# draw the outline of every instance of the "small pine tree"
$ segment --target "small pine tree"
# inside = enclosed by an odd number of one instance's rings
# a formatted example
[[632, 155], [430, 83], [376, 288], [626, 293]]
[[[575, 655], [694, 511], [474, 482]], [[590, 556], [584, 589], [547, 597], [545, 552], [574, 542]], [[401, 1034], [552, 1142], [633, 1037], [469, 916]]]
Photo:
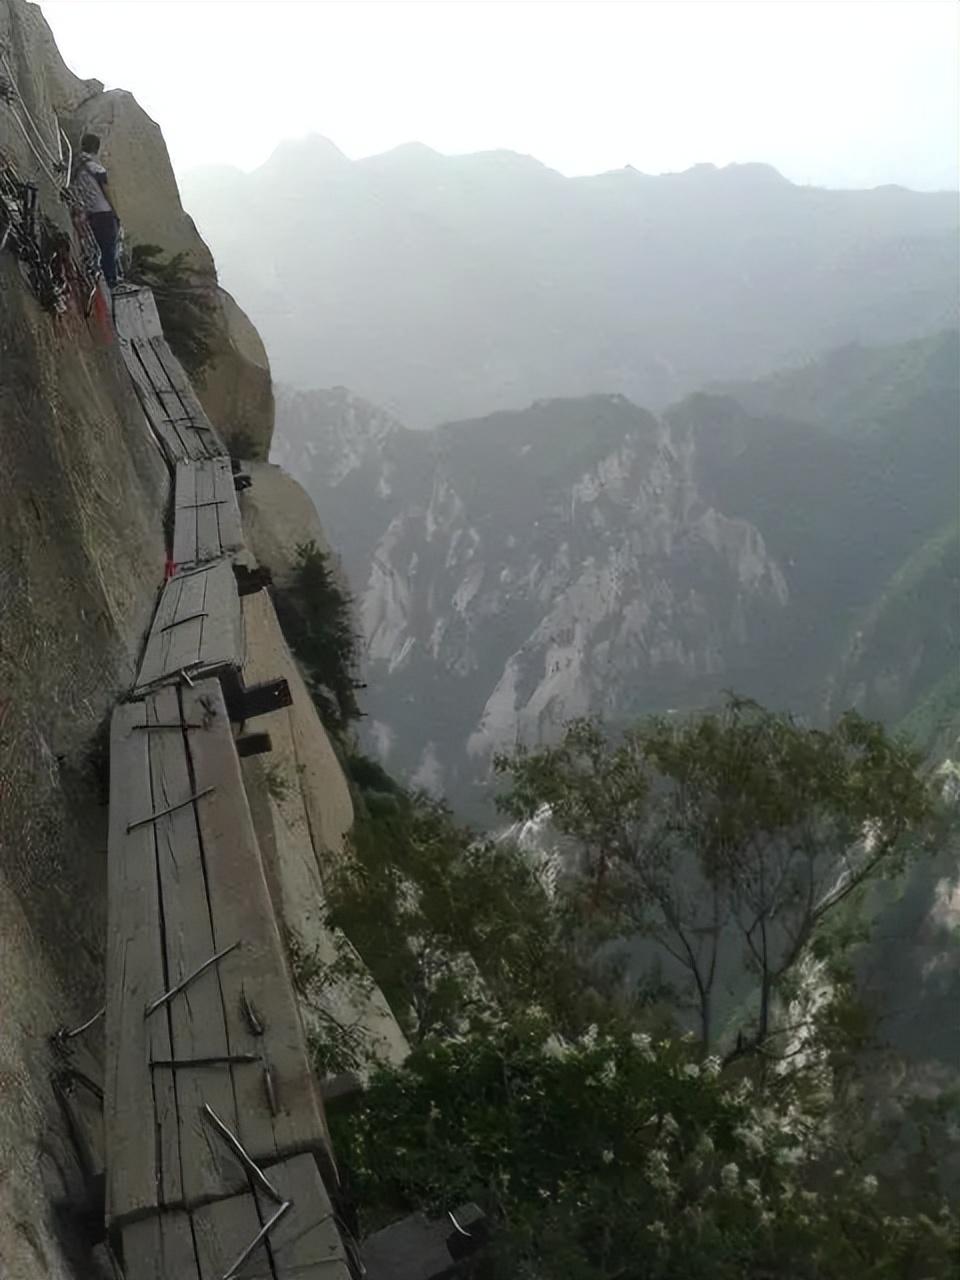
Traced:
[[125, 277], [131, 282], [149, 287], [153, 292], [164, 334], [172, 351], [192, 378], [200, 378], [213, 359], [213, 345], [216, 334], [215, 311], [212, 294], [216, 281], [212, 273], [199, 271], [191, 265], [183, 251], [165, 258], [162, 248], [153, 244], [139, 244], [132, 247]]
[[292, 585], [275, 593], [277, 611], [285, 634], [306, 672], [312, 695], [325, 726], [335, 734], [342, 735], [349, 723], [362, 717], [355, 694], [363, 685], [357, 678], [357, 638], [353, 626], [351, 598], [337, 580], [326, 553], [311, 541], [297, 546], [297, 561]]

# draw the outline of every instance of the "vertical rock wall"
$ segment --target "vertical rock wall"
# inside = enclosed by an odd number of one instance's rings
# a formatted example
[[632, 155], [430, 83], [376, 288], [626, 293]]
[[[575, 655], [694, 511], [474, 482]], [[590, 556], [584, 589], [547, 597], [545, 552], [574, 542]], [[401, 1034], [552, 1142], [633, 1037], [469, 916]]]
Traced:
[[[0, 1275], [5, 1280], [96, 1280], [105, 1275], [82, 1214], [85, 1193], [75, 1149], [51, 1083], [64, 1064], [49, 1040], [57, 1026], [81, 1023], [103, 1003], [107, 797], [106, 725], [111, 707], [131, 683], [164, 570], [169, 477], [120, 359], [105, 304], [86, 318], [76, 305], [57, 317], [41, 310], [14, 255], [0, 252]], [[66, 230], [70, 219], [49, 154], [57, 155], [58, 124], [75, 139], [86, 126], [99, 131], [129, 238], [189, 253], [199, 267], [213, 266], [207, 250], [181, 205], [160, 132], [126, 93], [105, 93], [98, 81], [80, 81], [63, 65], [39, 8], [19, 0], [0, 0], [0, 75], [16, 81], [16, 114], [0, 100], [0, 155], [37, 186], [42, 213]], [[248, 454], [266, 456], [272, 428], [273, 399], [267, 360], [255, 329], [227, 294], [217, 293], [221, 319], [218, 359], [203, 390], [205, 406], [225, 435]], [[288, 814], [274, 813], [288, 856], [276, 890], [295, 928], [323, 932], [313, 907], [292, 891], [301, 872], [305, 892], [319, 889], [318, 847], [338, 852], [352, 817], [349, 794], [330, 746], [314, 742], [304, 797], [315, 828], [308, 841], [287, 839]], [[376, 993], [368, 1011], [389, 1052], [403, 1053], [402, 1036]], [[96, 1078], [103, 1070], [99, 1026], [77, 1041], [81, 1064]], [[313, 733], [313, 706], [301, 708], [296, 733]], [[304, 540], [285, 527], [280, 542]], [[270, 516], [262, 512], [264, 536], [270, 537]]]

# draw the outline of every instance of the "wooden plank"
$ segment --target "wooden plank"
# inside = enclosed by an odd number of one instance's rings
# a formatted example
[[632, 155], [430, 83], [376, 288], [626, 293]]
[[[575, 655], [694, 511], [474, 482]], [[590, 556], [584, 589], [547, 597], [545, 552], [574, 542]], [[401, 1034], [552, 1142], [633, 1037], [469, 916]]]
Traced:
[[187, 461], [177, 463], [175, 489], [173, 559], [175, 563], [181, 565], [194, 563], [197, 559], [196, 512], [194, 504], [196, 500], [196, 469], [198, 464]]
[[[220, 1280], [253, 1242], [281, 1206], [259, 1189], [255, 1195], [247, 1191], [191, 1210], [168, 1211], [127, 1226], [123, 1232], [125, 1280]], [[236, 1274], [239, 1280], [351, 1280], [345, 1250], [334, 1219], [332, 1207], [312, 1156], [301, 1155], [274, 1167], [269, 1179], [289, 1206], [265, 1238], [256, 1245]]]
[[241, 667], [243, 660], [244, 634], [238, 589], [230, 562], [218, 559], [202, 569], [185, 571], [170, 579], [164, 588], [148, 639], [134, 691], [140, 691], [165, 680], [175, 679], [181, 670], [195, 668]]
[[197, 547], [197, 560], [206, 561], [218, 558], [222, 553], [219, 532], [219, 524], [215, 493], [215, 477], [212, 460], [197, 464], [196, 485], [196, 503], [201, 504], [196, 507]]
[[[171, 426], [180, 439], [183, 457], [197, 459], [209, 456], [203, 433], [195, 431], [192, 426], [193, 416], [189, 407], [182, 399], [177, 389], [171, 382], [166, 369], [159, 359], [141, 313], [141, 321], [130, 340], [133, 354], [139, 361], [145, 377], [152, 387], [157, 400], [161, 404]], [[144, 294], [152, 304], [152, 296], [147, 290]], [[140, 300], [141, 310], [145, 304], [143, 296]]]
[[220, 501], [217, 510], [220, 529], [220, 542], [223, 553], [231, 553], [244, 549], [243, 531], [232, 468], [228, 458], [214, 460], [212, 464], [215, 469], [216, 479], [214, 496]]
[[108, 933], [106, 963], [106, 1062], [104, 1111], [106, 1162], [106, 1215], [109, 1223], [157, 1205], [164, 1176], [160, 1135], [175, 1119], [175, 1099], [170, 1079], [155, 1079], [148, 1063], [154, 1058], [171, 1056], [170, 1028], [166, 1015], [144, 1020], [145, 1004], [164, 988], [167, 979], [161, 936], [155, 832], [150, 824], [128, 831], [128, 827], [154, 811], [150, 772], [148, 734], [136, 727], [146, 721], [144, 704], [125, 704], [115, 709], [111, 732], [111, 773], [108, 854]]
[[147, 642], [134, 690], [141, 690], [161, 680], [169, 679], [182, 669], [194, 666], [199, 662], [203, 630], [206, 589], [206, 574], [187, 574], [176, 576], [168, 581], [162, 593]]
[[195, 432], [191, 426], [192, 412], [184, 402], [177, 389], [171, 384], [165, 368], [158, 359], [154, 345], [144, 338], [136, 337], [131, 340], [133, 352], [138, 357], [148, 379], [172, 426], [176, 431], [183, 445], [185, 457], [196, 461], [210, 455], [202, 433]]
[[[192, 1218], [198, 1258], [200, 1280], [220, 1280], [256, 1236], [262, 1226], [255, 1199], [251, 1193], [215, 1202], [193, 1212]], [[274, 1275], [265, 1246], [261, 1244], [238, 1274], [244, 1280], [251, 1280], [255, 1276], [270, 1280], [274, 1280]]]
[[137, 311], [139, 332], [146, 338], [163, 337], [162, 327], [152, 290], [145, 286], [139, 289], [133, 296], [133, 302]]
[[198, 1264], [189, 1218], [184, 1212], [166, 1212], [127, 1225], [122, 1231], [123, 1265], [125, 1280], [199, 1280]]
[[158, 382], [150, 377], [150, 370], [143, 365], [143, 349], [149, 345], [144, 300], [149, 302], [155, 324], [159, 329], [159, 320], [150, 291], [145, 289], [132, 293], [121, 293], [114, 298], [114, 321], [119, 337], [124, 360], [149, 420], [172, 462], [190, 455], [191, 441], [181, 430], [182, 406], [173, 411], [169, 397], [159, 392], [170, 390], [166, 380]]
[[[278, 1280], [338, 1280], [350, 1280], [345, 1248], [335, 1220], [332, 1204], [312, 1155], [304, 1154], [286, 1160], [272, 1167], [269, 1172], [270, 1181], [285, 1201], [293, 1205], [270, 1233], [270, 1247]], [[262, 1219], [268, 1220], [278, 1206], [258, 1189], [256, 1193]]]
[[[344, 1245], [336, 1225], [330, 1201], [312, 1156], [305, 1154], [277, 1164], [269, 1172], [270, 1181], [290, 1207], [278, 1220], [264, 1241], [259, 1242], [238, 1272], [238, 1277], [269, 1277], [278, 1280], [350, 1280]], [[220, 1280], [281, 1206], [259, 1188], [254, 1193], [218, 1202], [195, 1211], [192, 1217], [202, 1280]]]
[[244, 653], [244, 634], [242, 614], [236, 580], [229, 560], [221, 560], [214, 563], [204, 576], [206, 584], [204, 608], [206, 614], [200, 639], [199, 660], [205, 666], [231, 665], [242, 668]]
[[169, 460], [173, 462], [184, 454], [185, 447], [174, 425], [170, 423], [168, 415], [149, 380], [133, 347], [133, 340], [137, 332], [136, 322], [139, 318], [136, 308], [127, 305], [127, 300], [117, 297], [115, 304], [115, 320], [122, 357], [148, 422]]
[[[221, 977], [230, 1052], [262, 1055], [264, 1070], [234, 1071], [240, 1140], [254, 1159], [267, 1163], [301, 1150], [314, 1150], [329, 1158], [327, 1136], [307, 1056], [302, 1028], [263, 871], [220, 684], [207, 679], [181, 691], [183, 714], [188, 721], [214, 710], [210, 732], [190, 735], [187, 743], [196, 790], [214, 786], [215, 790], [198, 808], [216, 948], [227, 945], [239, 937], [243, 943], [229, 965], [222, 966]], [[263, 1030], [258, 1035], [248, 1013], [251, 1009]]]
[[177, 564], [200, 563], [242, 550], [244, 545], [240, 515], [230, 462], [225, 458], [215, 458], [197, 462], [180, 462], [177, 472], [174, 537], [174, 559]]
[[[167, 990], [200, 968], [215, 952], [196, 809], [209, 801], [207, 796], [185, 807], [180, 803], [193, 793], [183, 734], [169, 731], [148, 733], [154, 810], [173, 809], [155, 823], [166, 959]], [[176, 1178], [165, 1181], [164, 1203], [196, 1204], [204, 1200], [240, 1190], [246, 1185], [245, 1171], [201, 1113], [208, 1103], [234, 1132], [237, 1125], [230, 1066], [226, 1063], [192, 1068], [155, 1067], [153, 1075], [172, 1078], [177, 1103], [178, 1131], [170, 1136], [179, 1156]], [[226, 1057], [228, 1052], [219, 968], [231, 964], [229, 956], [203, 972], [168, 1003], [172, 1056], [175, 1060]], [[182, 723], [179, 690], [168, 686], [146, 700], [147, 724]], [[150, 1015], [150, 1019], [162, 1017], [162, 1009]]]
[[202, 640], [206, 623], [207, 596], [209, 579], [207, 574], [187, 574], [172, 578], [168, 584], [168, 590], [179, 591], [173, 620], [164, 633], [161, 644], [164, 666], [170, 674], [189, 667], [201, 661]]
[[182, 366], [171, 351], [168, 344], [161, 334], [150, 337], [149, 341], [157, 361], [165, 373], [171, 387], [175, 388], [186, 411], [203, 429], [199, 434], [202, 439], [206, 456], [211, 457], [218, 456], [227, 457], [227, 451], [221, 439], [209, 419], [193, 387]]

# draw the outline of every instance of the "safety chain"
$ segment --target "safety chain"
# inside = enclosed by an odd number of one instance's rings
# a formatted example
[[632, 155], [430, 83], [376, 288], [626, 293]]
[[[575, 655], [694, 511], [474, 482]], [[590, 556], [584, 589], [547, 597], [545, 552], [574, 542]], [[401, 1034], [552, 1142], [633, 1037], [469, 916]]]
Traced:
[[75, 255], [70, 235], [39, 211], [37, 184], [23, 181], [12, 163], [0, 152], [0, 249], [9, 248], [22, 263], [30, 287], [44, 308], [56, 314], [65, 312], [70, 300], [72, 284], [77, 284], [84, 312], [88, 311], [100, 274], [99, 251], [85, 218], [73, 208], [73, 225], [78, 238], [79, 256]]
[[30, 112], [8, 60], [9, 46], [0, 40], [0, 98], [22, 134], [40, 172], [49, 179], [61, 201], [69, 207], [79, 253], [75, 253], [70, 236], [39, 211], [37, 183], [22, 180], [14, 165], [0, 152], [0, 249], [11, 248], [23, 265], [30, 287], [44, 308], [58, 315], [66, 311], [70, 299], [71, 285], [76, 285], [84, 315], [89, 313], [101, 273], [99, 247], [69, 186], [72, 151], [64, 158], [62, 142], [67, 140], [58, 123], [55, 143], [59, 154], [55, 156]]

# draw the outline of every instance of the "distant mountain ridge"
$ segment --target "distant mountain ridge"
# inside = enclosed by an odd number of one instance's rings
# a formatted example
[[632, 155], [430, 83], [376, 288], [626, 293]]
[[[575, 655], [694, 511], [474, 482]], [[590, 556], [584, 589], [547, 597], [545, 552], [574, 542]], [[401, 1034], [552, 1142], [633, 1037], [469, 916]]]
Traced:
[[[366, 643], [368, 741], [394, 769], [469, 806], [493, 751], [520, 738], [536, 742], [573, 714], [601, 713], [608, 721], [714, 701], [728, 688], [818, 718], [852, 705], [897, 726], [949, 675], [960, 644], [960, 625], [948, 606], [957, 589], [958, 338], [952, 331], [922, 342], [868, 351], [850, 349], [744, 389], [764, 411], [752, 414], [730, 395], [696, 394], [658, 418], [616, 395], [538, 402], [525, 410], [416, 433], [343, 388], [311, 393], [279, 390], [276, 456], [312, 493], [353, 585]], [[776, 413], [779, 403], [796, 408], [800, 386], [817, 387], [818, 423]]]
[[566, 178], [530, 157], [503, 151], [449, 157], [416, 143], [354, 163], [325, 138], [286, 143], [254, 173], [218, 169], [186, 176], [184, 197], [215, 249], [223, 278], [263, 332], [278, 380], [296, 386], [345, 385], [417, 428], [523, 406], [545, 397], [573, 398], [615, 392], [657, 410], [716, 380], [749, 379], [813, 358], [831, 346], [902, 342], [957, 323], [958, 217], [957, 196], [885, 187], [869, 191], [837, 191], [795, 186], [768, 165], [696, 166], [686, 172], [653, 177], [629, 168], [588, 178]]

